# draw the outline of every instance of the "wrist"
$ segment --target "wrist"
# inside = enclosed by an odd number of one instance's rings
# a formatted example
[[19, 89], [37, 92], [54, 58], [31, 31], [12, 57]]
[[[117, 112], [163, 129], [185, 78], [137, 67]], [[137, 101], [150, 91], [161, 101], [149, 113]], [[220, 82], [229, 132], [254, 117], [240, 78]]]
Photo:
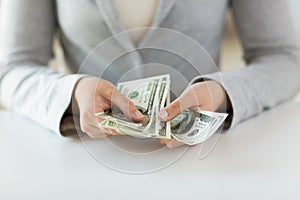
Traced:
[[[209, 88], [211, 94], [210, 95], [212, 99], [212, 101], [216, 102], [215, 110], [219, 112], [226, 112], [231, 108], [231, 104], [228, 96], [226, 91], [221, 84], [215, 81], [211, 80], [207, 81], [207, 84], [210, 85]], [[211, 88], [213, 89], [210, 89]]]
[[81, 91], [81, 83], [88, 78], [90, 77], [84, 77], [80, 79], [79, 79], [75, 85], [74, 88], [72, 95], [71, 102], [67, 110], [68, 113], [75, 115], [79, 115], [79, 106], [78, 104]]

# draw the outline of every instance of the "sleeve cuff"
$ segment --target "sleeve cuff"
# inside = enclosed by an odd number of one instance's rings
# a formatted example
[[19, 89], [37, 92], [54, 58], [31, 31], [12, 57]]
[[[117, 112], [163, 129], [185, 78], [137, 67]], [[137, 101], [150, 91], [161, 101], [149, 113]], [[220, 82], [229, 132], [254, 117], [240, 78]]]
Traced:
[[87, 75], [67, 75], [58, 80], [55, 84], [53, 91], [54, 94], [48, 96], [50, 96], [54, 98], [50, 101], [49, 101], [51, 105], [49, 107], [51, 108], [47, 114], [47, 118], [49, 119], [48, 123], [49, 122], [48, 126], [51, 130], [60, 135], [63, 136], [62, 132], [61, 131], [61, 123], [64, 115], [71, 102], [72, 97], [75, 85], [80, 79], [86, 76]]

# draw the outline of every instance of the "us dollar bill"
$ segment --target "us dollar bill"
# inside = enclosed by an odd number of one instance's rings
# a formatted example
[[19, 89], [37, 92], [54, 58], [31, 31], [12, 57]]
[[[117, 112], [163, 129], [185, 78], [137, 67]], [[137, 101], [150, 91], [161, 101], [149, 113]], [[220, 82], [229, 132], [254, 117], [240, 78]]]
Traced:
[[100, 113], [96, 113], [95, 115], [104, 119], [99, 125], [100, 127], [112, 129], [116, 130], [120, 134], [143, 138], [153, 138], [170, 139], [173, 137], [177, 140], [186, 144], [191, 145], [197, 144], [203, 142], [216, 132], [223, 123], [227, 116], [227, 113], [221, 113], [205, 111], [199, 111], [185, 110], [174, 119], [172, 121], [165, 123], [160, 121], [157, 117], [157, 113], [167, 105], [170, 103], [170, 76], [168, 75], [156, 76], [138, 80], [124, 82], [117, 84], [117, 89], [134, 103], [141, 113], [145, 115], [144, 121], [140, 123], [135, 123], [125, 116], [119, 108], [114, 108], [108, 111]]
[[134, 123], [127, 117], [122, 113], [120, 109], [114, 108], [106, 112], [95, 114], [99, 117], [105, 119], [99, 126], [113, 129], [119, 132], [138, 137], [149, 137], [169, 139], [171, 138], [171, 134], [169, 130], [170, 122], [163, 124], [157, 119], [157, 114], [170, 100], [169, 90], [170, 84], [170, 75], [166, 75], [158, 76], [132, 81], [123, 82], [118, 84], [117, 88], [121, 93], [132, 101], [138, 109], [145, 117], [144, 121], [140, 123]]
[[212, 112], [206, 111], [196, 111], [186, 110], [171, 121], [171, 128], [172, 136], [177, 140], [184, 143], [189, 145], [193, 145], [204, 142], [207, 139], [218, 130], [225, 120], [228, 115], [229, 114], [223, 113]]

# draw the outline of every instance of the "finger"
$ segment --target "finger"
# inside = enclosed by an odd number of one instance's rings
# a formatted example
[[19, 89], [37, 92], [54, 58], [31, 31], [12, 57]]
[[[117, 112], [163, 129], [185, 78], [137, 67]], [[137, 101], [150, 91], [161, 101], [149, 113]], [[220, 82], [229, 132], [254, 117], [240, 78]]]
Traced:
[[192, 106], [194, 107], [190, 107], [189, 109], [194, 111], [199, 112], [203, 110], [200, 106]]
[[119, 135], [119, 134], [116, 130], [108, 128], [100, 128], [105, 134], [110, 136], [113, 135]]
[[158, 142], [159, 140], [160, 144], [165, 145], [171, 140], [162, 139], [158, 139]]
[[173, 138], [171, 140], [163, 139], [159, 139], [159, 142], [164, 145], [167, 145], [168, 148], [175, 148], [180, 146], [185, 145], [184, 143], [180, 142]]
[[173, 138], [168, 144], [167, 142], [167, 147], [170, 148], [175, 148], [186, 144], [181, 142], [180, 142]]
[[[81, 123], [83, 124], [87, 124], [85, 123], [89, 124], [85, 126], [91, 127], [86, 129], [88, 129], [94, 130], [93, 131], [92, 135], [94, 135], [94, 133], [101, 134], [105, 134], [106, 136], [117, 135], [118, 135], [117, 131], [112, 129], [100, 127], [99, 124], [104, 121], [104, 119], [95, 115], [92, 115], [92, 114], [88, 112], [89, 113], [84, 115]], [[101, 108], [99, 108], [98, 112], [103, 112], [105, 111]], [[88, 120], [92, 118], [94, 119], [92, 120]], [[100, 138], [103, 136], [99, 136]], [[95, 137], [99, 138], [96, 136], [95, 136]]]
[[97, 122], [98, 124], [97, 123], [97, 128], [103, 132], [104, 133], [110, 135], [108, 134], [113, 135], [119, 135], [119, 134], [116, 130], [109, 128], [101, 127], [99, 124], [104, 121], [104, 119], [100, 117], [96, 117]]
[[140, 122], [144, 120], [144, 116], [136, 107], [133, 103], [132, 101], [131, 101], [120, 93], [120, 92], [116, 90], [111, 100], [113, 104], [117, 106], [117, 107], [121, 109], [121, 110], [125, 115], [131, 119], [136, 122]]
[[189, 108], [198, 106], [199, 104], [197, 97], [193, 89], [194, 88], [190, 88], [182, 94], [179, 98], [175, 100], [170, 104], [158, 113], [158, 117], [161, 121], [165, 122], [169, 121], [173, 119], [183, 111]]
[[86, 135], [87, 134], [92, 138], [102, 139], [105, 138], [109, 137], [113, 135], [118, 135], [118, 134], [115, 130], [107, 128], [98, 127], [92, 126], [91, 125], [88, 131], [86, 131]]
[[108, 100], [112, 102], [111, 103], [121, 109], [121, 110], [125, 115], [131, 119], [136, 122], [140, 122], [144, 120], [144, 116], [135, 106], [132, 102], [118, 91], [114, 86], [109, 86], [103, 93], [103, 97]]
[[81, 119], [80, 125], [81, 123], [81, 130], [92, 138], [105, 138], [110, 135], [113, 135], [118, 134], [113, 130], [108, 130], [104, 129], [98, 125], [97, 120], [96, 118], [89, 118], [93, 120], [88, 120], [88, 118], [86, 118], [85, 119]]
[[100, 130], [107, 135], [118, 135], [118, 132], [116, 130], [108, 128], [106, 128], [99, 126], [100, 123], [104, 121], [104, 119], [100, 117], [96, 117], [97, 123], [99, 123], [95, 126]]
[[100, 139], [107, 138], [109, 134], [106, 134], [101, 130], [98, 128], [90, 127], [86, 129], [82, 129], [83, 132], [87, 134], [90, 138], [96, 139]]
[[182, 112], [183, 108], [181, 106], [179, 99], [178, 99], [174, 101], [169, 105], [163, 109], [158, 113], [158, 117], [161, 121], [166, 122], [171, 120], [176, 117], [176, 116]]

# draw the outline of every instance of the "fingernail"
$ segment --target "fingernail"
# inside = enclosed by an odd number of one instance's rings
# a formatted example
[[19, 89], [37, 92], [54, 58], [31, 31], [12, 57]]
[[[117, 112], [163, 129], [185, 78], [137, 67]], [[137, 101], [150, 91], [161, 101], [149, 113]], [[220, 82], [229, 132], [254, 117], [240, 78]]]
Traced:
[[161, 110], [158, 114], [159, 118], [162, 120], [166, 120], [168, 116], [168, 112], [167, 114], [166, 110]]
[[136, 111], [134, 114], [135, 117], [138, 118], [142, 118], [143, 116], [143, 115], [140, 111]]

